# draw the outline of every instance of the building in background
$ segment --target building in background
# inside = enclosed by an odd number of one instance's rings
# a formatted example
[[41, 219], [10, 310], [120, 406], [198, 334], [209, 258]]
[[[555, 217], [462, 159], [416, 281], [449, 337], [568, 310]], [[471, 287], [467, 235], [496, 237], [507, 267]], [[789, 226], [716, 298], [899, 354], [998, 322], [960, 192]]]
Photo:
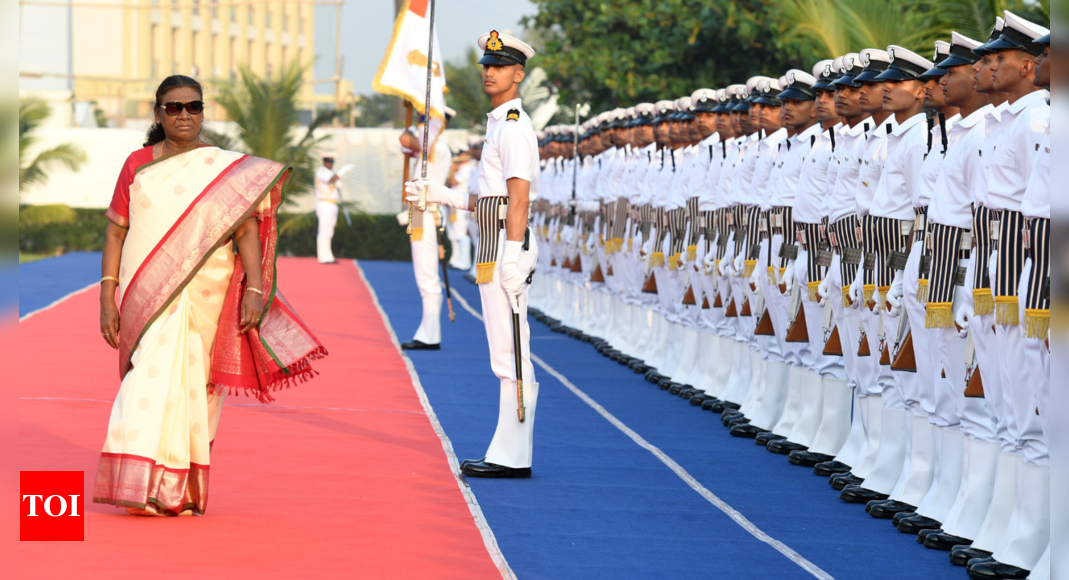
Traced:
[[[307, 66], [301, 100], [311, 119], [318, 104], [336, 104], [338, 94], [315, 95], [312, 65], [314, 58], [314, 0], [70, 0], [21, 0], [20, 5], [20, 96], [38, 96], [53, 104], [52, 126], [141, 126], [150, 118], [154, 91], [162, 79], [172, 74], [184, 74], [205, 82], [209, 100], [214, 82], [233, 80], [245, 64], [257, 75], [269, 76], [277, 73], [289, 62]], [[225, 120], [221, 108], [211, 107], [205, 112], [209, 120]], [[340, 95], [352, 94], [345, 82], [337, 88]]]

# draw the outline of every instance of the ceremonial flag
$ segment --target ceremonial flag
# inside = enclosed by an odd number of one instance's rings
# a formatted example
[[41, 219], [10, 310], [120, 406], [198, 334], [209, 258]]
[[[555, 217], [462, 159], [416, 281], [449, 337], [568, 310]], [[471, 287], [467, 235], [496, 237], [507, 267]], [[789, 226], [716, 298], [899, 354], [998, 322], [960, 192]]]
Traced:
[[[421, 115], [425, 114], [426, 81], [427, 75], [427, 51], [430, 30], [429, 21], [429, 0], [406, 0], [396, 20], [393, 34], [386, 54], [373, 81], [373, 90], [403, 98]], [[430, 108], [429, 117], [444, 120], [445, 94], [446, 81], [442, 64], [437, 31], [435, 31], [432, 65]]]

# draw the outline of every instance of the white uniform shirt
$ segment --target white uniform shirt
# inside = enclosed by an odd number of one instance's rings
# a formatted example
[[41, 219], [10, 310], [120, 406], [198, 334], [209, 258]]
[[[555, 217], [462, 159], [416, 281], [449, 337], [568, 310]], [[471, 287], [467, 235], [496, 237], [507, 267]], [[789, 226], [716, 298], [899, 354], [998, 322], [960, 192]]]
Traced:
[[729, 141], [726, 157], [723, 161], [716, 189], [716, 209], [730, 208], [734, 201], [732, 196], [736, 171], [743, 154], [743, 147], [748, 137], [736, 137]]
[[653, 149], [650, 153], [650, 165], [647, 169], [641, 188], [640, 200], [640, 204], [644, 205], [653, 204], [656, 191], [656, 185], [659, 181], [661, 172], [664, 166], [664, 157], [666, 153], [665, 149], [659, 148], [654, 143]]
[[858, 214], [862, 216], [869, 214], [877, 187], [878, 187], [887, 157], [887, 151], [886, 147], [888, 135], [893, 132], [897, 124], [894, 115], [890, 115], [880, 127], [876, 127], [869, 132], [862, 153], [857, 194]]
[[644, 184], [648, 173], [653, 171], [656, 148], [656, 144], [651, 144], [639, 150], [632, 151], [631, 158], [625, 171], [624, 179], [628, 197], [631, 205], [635, 206], [647, 203], [643, 198]]
[[928, 219], [932, 223], [967, 229], [972, 229], [974, 191], [976, 187], [979, 168], [982, 162], [981, 153], [986, 141], [985, 119], [988, 113], [995, 108], [990, 105], [985, 105], [965, 118], [957, 121], [949, 131], [947, 154], [940, 167], [933, 190], [934, 194], [929, 204]]
[[767, 203], [771, 196], [770, 188], [773, 166], [778, 163], [781, 144], [787, 139], [788, 131], [784, 128], [780, 128], [760, 141], [757, 146], [757, 155], [755, 160], [753, 173], [750, 184], [745, 193], [746, 197], [740, 202], [748, 206], [760, 206], [764, 209], [769, 209]]
[[986, 206], [991, 209], [1019, 211], [1025, 188], [1050, 121], [1050, 107], [1046, 104], [1047, 91], [1039, 90], [1028, 94], [1007, 107], [1002, 119], [1002, 124], [1006, 125], [1001, 132], [990, 158], [985, 164], [984, 172], [987, 189]]
[[703, 154], [711, 155], [702, 188], [699, 194], [699, 211], [712, 211], [717, 209], [718, 188], [726, 159], [726, 154], [731, 145], [733, 138], [725, 142], [719, 139], [719, 134], [714, 134], [717, 138], [715, 142], [711, 143], [709, 150]]
[[[538, 198], [539, 180], [540, 172], [537, 139], [530, 118], [522, 109], [521, 99], [515, 99], [502, 104], [487, 115], [487, 133], [482, 155], [482, 169], [479, 176], [479, 197], [499, 196], [508, 197], [506, 181], [512, 177], [530, 182], [529, 200], [533, 201]], [[520, 117], [516, 120], [507, 120], [507, 115], [511, 109], [516, 109]]]
[[[807, 157], [803, 160], [793, 201], [790, 205], [794, 206], [793, 217], [795, 222], [814, 224], [821, 222], [823, 217], [822, 208], [830, 187], [832, 173], [830, 169], [834, 166], [830, 135], [818, 125], [818, 132], [814, 143]], [[830, 130], [837, 131], [841, 125], [837, 125]]]
[[871, 119], [846, 128], [839, 134], [834, 158], [837, 165], [836, 179], [829, 189], [826, 214], [831, 224], [858, 212], [857, 199], [857, 191], [859, 186], [860, 172], [863, 162], [862, 157], [867, 139], [865, 125], [866, 121], [871, 129]]
[[1050, 132], [1049, 126], [1035, 158], [1035, 164], [1025, 191], [1020, 210], [1026, 218], [1033, 218], [1037, 217], [1050, 219]]
[[694, 146], [687, 146], [677, 151], [677, 167], [668, 186], [666, 202], [666, 210], [680, 209], [686, 206], [689, 193], [688, 188], [689, 181], [694, 174], [698, 148]]
[[714, 133], [697, 144], [692, 173], [686, 186], [686, 195], [687, 199], [699, 197], [699, 211], [702, 211], [701, 202], [703, 196], [709, 197], [711, 169], [715, 162], [718, 166], [720, 160], [716, 154], [720, 152], [717, 147], [719, 140], [719, 133]]
[[960, 115], [956, 115], [945, 121], [945, 129], [947, 137], [947, 151], [944, 152], [942, 143], [943, 131], [936, 117], [930, 134], [931, 146], [922, 163], [918, 185], [913, 195], [913, 204], [916, 208], [930, 206], [932, 200], [935, 196], [935, 188], [940, 170], [945, 161], [945, 154], [949, 152], [949, 138], [955, 124], [960, 121]]
[[757, 132], [747, 137], [742, 145], [742, 149], [738, 163], [735, 169], [732, 181], [732, 188], [729, 205], [753, 205], [753, 201], [749, 200], [751, 194], [750, 189], [753, 180], [756, 162], [758, 155], [760, 138]]
[[890, 134], [886, 136], [883, 155], [885, 160], [883, 169], [868, 212], [873, 216], [905, 220], [915, 219], [914, 199], [921, 177], [921, 168], [927, 148], [927, 137], [928, 133], [925, 114], [921, 113], [911, 117], [895, 127]]
[[336, 175], [332, 170], [324, 166], [320, 166], [315, 173], [315, 183], [316, 199], [321, 200], [340, 201], [340, 196], [335, 183], [329, 181]]
[[662, 148], [663, 164], [653, 189], [653, 197], [651, 202], [656, 207], [662, 207], [667, 210], [672, 208], [667, 207], [670, 186], [681, 160], [681, 151], [669, 147]]
[[[771, 207], [793, 206], [796, 220], [798, 208], [796, 204], [802, 173], [811, 164], [810, 159], [819, 148], [823, 132], [821, 125], [817, 123], [800, 133], [790, 138], [791, 147], [781, 159], [779, 180], [771, 194], [770, 203]], [[824, 174], [826, 180], [826, 162]]]
[[1004, 102], [989, 110], [985, 118], [986, 139], [979, 153], [982, 158], [981, 163], [977, 168], [978, 172], [978, 178], [973, 192], [974, 202], [978, 205], [987, 206], [987, 187], [986, 183], [987, 177], [984, 169], [986, 164], [991, 157], [1002, 131], [1006, 125], [1002, 121], [1008, 107], [1008, 103]]

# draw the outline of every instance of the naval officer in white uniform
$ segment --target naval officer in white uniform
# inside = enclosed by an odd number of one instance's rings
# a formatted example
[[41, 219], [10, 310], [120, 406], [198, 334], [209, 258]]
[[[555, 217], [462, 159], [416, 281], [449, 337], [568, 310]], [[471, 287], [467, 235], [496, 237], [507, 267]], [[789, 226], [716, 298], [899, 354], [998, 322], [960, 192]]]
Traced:
[[[494, 109], [487, 115], [487, 132], [481, 159], [478, 195], [467, 195], [432, 182], [417, 180], [406, 184], [407, 200], [418, 200], [419, 191], [427, 189], [427, 203], [438, 203], [474, 212], [480, 229], [476, 259], [477, 276], [493, 371], [500, 381], [499, 417], [496, 432], [484, 459], [463, 461], [462, 472], [469, 477], [522, 478], [531, 476], [533, 433], [538, 387], [530, 360], [530, 330], [527, 321], [528, 282], [537, 260], [537, 239], [528, 232], [529, 207], [537, 197], [540, 170], [537, 140], [531, 120], [523, 110], [517, 89], [524, 76], [524, 64], [536, 53], [531, 47], [516, 38], [493, 31], [480, 37], [478, 43], [485, 53], [478, 63], [483, 65], [484, 90], [490, 95]], [[519, 333], [520, 357], [516, 356], [514, 331]], [[519, 328], [513, 328], [513, 313], [518, 313]], [[521, 359], [521, 377], [517, 377], [516, 359]]]

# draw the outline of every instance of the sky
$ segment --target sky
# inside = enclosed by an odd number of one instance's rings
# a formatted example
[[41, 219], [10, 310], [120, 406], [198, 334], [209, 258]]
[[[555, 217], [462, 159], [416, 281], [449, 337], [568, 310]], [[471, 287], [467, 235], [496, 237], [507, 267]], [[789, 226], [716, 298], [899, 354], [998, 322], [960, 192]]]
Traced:
[[[352, 81], [356, 94], [372, 93], [372, 81], [391, 37], [395, 17], [393, 0], [347, 0], [342, 8], [341, 51], [344, 56], [343, 78]], [[538, 9], [528, 0], [436, 0], [436, 23], [441, 49], [447, 61], [463, 55], [470, 47], [474, 48], [477, 37], [493, 29], [503, 32], [522, 32], [520, 21], [523, 16], [534, 15]], [[315, 78], [320, 79], [333, 76], [334, 65], [335, 6], [318, 5], [315, 15], [317, 61], [315, 67]], [[333, 91], [333, 84], [317, 85], [317, 92], [329, 93]]]

